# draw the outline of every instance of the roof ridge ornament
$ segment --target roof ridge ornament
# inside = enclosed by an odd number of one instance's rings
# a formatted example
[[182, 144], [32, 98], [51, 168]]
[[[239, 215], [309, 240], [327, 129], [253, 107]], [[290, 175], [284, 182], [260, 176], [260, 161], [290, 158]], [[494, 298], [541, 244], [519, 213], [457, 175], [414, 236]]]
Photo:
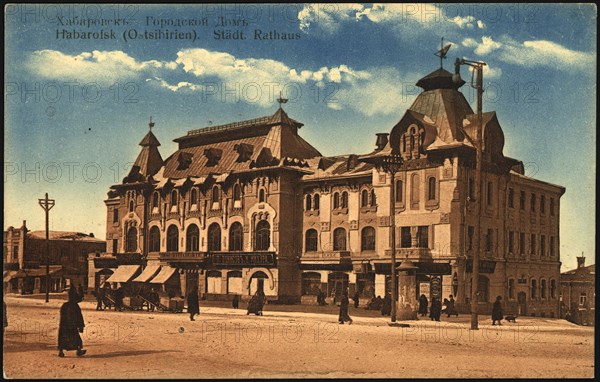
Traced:
[[444, 37], [441, 38], [440, 50], [439, 50], [433, 54], [439, 57], [440, 57], [440, 69], [443, 69], [443, 59], [445, 59], [448, 52], [452, 44], [450, 43], [445, 46], [444, 45]]
[[152, 121], [152, 116], [150, 116], [149, 123], [149, 130], [152, 131], [153, 126], [154, 128], [155, 123], [153, 122]]
[[282, 92], [281, 90], [279, 98], [278, 97], [276, 101], [280, 104], [279, 105], [280, 110], [282, 108], [282, 104], [284, 104], [288, 102], [288, 99], [284, 98], [283, 99]]

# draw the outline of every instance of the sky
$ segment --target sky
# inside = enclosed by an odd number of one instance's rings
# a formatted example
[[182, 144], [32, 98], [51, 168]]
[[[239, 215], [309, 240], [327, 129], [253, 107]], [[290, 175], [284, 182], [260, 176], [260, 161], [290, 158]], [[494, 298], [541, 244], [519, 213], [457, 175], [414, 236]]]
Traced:
[[[240, 4], [180, 5], [9, 5], [5, 6], [4, 227], [21, 225], [25, 219], [30, 230], [44, 229], [44, 212], [36, 201], [47, 193], [57, 203], [50, 213], [50, 230], [93, 232], [96, 237], [105, 238], [106, 212], [104, 201], [110, 186], [121, 182], [139, 152], [138, 144], [146, 133], [150, 116], [165, 159], [178, 148], [173, 139], [185, 135], [188, 130], [274, 114], [280, 94], [289, 101], [284, 107], [291, 117], [305, 124], [299, 133], [324, 155], [363, 154], [374, 150], [376, 132], [390, 132], [420, 91], [414, 83], [441, 65], [435, 53], [443, 42], [452, 44], [443, 68], [453, 72], [455, 57], [485, 61], [483, 111], [496, 111], [505, 135], [504, 155], [524, 161], [526, 175], [567, 188], [561, 200], [560, 245], [563, 270], [576, 268], [576, 258], [583, 252], [591, 264], [595, 254], [596, 100], [597, 9], [593, 4], [368, 4]], [[461, 74], [468, 84], [460, 88], [475, 110], [476, 94], [468, 85], [471, 76], [465, 67]]]

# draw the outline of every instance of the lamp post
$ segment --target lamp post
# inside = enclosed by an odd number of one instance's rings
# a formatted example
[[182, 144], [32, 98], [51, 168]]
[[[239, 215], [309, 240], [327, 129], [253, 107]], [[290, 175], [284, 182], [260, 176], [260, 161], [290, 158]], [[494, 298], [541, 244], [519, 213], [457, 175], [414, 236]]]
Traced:
[[[476, 167], [474, 191], [476, 223], [475, 230], [475, 242], [473, 248], [473, 259], [471, 289], [471, 330], [478, 330], [478, 290], [479, 268], [479, 259], [481, 228], [481, 188], [482, 166], [482, 120], [483, 68], [486, 64], [485, 62], [465, 60], [457, 58], [455, 62], [455, 73], [452, 78], [454, 83], [458, 83], [461, 81], [460, 74], [460, 65], [467, 65], [474, 68], [470, 85], [477, 90], [477, 123], [476, 136], [474, 140], [462, 130], [466, 137], [476, 148]], [[476, 75], [476, 83], [473, 85], [473, 75]]]
[[45, 213], [45, 220], [46, 230], [45, 234], [46, 264], [46, 297], [45, 302], [48, 303], [49, 301], [50, 278], [49, 271], [50, 256], [49, 249], [49, 211], [55, 204], [55, 200], [51, 199], [48, 199], [48, 193], [45, 193], [45, 199], [38, 199], [39, 205], [44, 209]]

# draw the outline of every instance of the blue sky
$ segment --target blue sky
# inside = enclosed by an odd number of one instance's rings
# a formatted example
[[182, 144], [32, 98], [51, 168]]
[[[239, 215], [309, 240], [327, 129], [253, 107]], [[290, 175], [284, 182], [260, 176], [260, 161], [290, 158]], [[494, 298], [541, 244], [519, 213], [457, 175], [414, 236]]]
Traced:
[[[177, 148], [173, 140], [191, 129], [273, 114], [280, 90], [289, 100], [285, 107], [290, 116], [306, 124], [299, 133], [325, 155], [369, 152], [374, 148], [376, 132], [389, 132], [418, 94], [417, 80], [439, 67], [439, 59], [432, 54], [439, 48], [441, 36], [453, 45], [443, 66], [452, 72], [455, 57], [486, 61], [484, 111], [496, 110], [506, 138], [505, 154], [525, 162], [527, 175], [567, 187], [561, 202], [561, 253], [564, 269], [576, 267], [575, 257], [583, 251], [590, 260], [595, 251], [596, 41], [596, 8], [592, 5], [496, 4], [304, 4], [167, 6], [163, 5], [9, 5], [5, 10], [5, 228], [26, 219], [30, 229], [43, 229], [44, 215], [36, 200], [46, 192], [57, 201], [51, 213], [51, 229], [90, 232], [104, 238], [106, 214], [103, 202], [110, 185], [120, 182], [139, 151], [138, 143], [146, 132], [150, 114], [156, 123], [154, 132], [163, 145], [159, 148], [165, 158]], [[176, 37], [196, 36], [196, 40], [130, 38], [159, 30], [178, 33]], [[127, 25], [64, 25], [73, 20], [112, 20], [125, 17]], [[215, 39], [215, 31], [243, 32], [245, 39]], [[65, 32], [96, 33], [88, 39], [66, 39]], [[221, 16], [242, 24], [225, 28], [215, 26]], [[467, 85], [460, 88], [475, 109], [475, 94]], [[279, 34], [280, 39], [256, 39], [256, 29], [259, 36]], [[114, 33], [115, 39], [101, 39], [101, 30]], [[192, 18], [198, 25], [175, 25]], [[464, 67], [461, 75], [468, 81], [470, 75]]]

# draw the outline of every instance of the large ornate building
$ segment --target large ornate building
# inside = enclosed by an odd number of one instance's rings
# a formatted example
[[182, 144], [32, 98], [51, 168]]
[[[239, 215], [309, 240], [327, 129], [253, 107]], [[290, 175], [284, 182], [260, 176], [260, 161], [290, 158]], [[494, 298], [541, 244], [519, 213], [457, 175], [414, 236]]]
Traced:
[[[417, 295], [456, 296], [459, 308], [467, 306], [471, 292], [472, 251], [476, 220], [473, 201], [475, 150], [465, 135], [475, 136], [477, 117], [459, 89], [465, 82], [453, 83], [452, 74], [440, 68], [417, 82], [423, 90], [389, 133], [378, 134], [375, 151], [361, 156], [355, 154], [326, 157], [298, 135], [302, 124], [290, 118], [281, 107], [271, 116], [193, 130], [176, 140], [180, 148], [163, 161], [157, 140], [151, 130], [139, 144], [143, 147], [129, 175], [110, 189], [107, 201], [107, 253], [90, 259], [90, 282], [112, 273], [119, 265], [128, 265], [115, 281], [176, 279], [183, 294], [195, 285], [206, 298], [218, 298], [232, 294], [250, 295], [261, 288], [269, 298], [285, 302], [310, 301], [319, 290], [332, 297], [346, 290], [370, 297], [389, 292], [391, 219], [395, 219], [397, 261], [409, 259], [416, 265]], [[480, 276], [477, 282], [482, 313], [489, 309], [497, 294], [504, 296], [508, 311], [524, 314], [558, 315], [559, 245], [560, 198], [565, 188], [525, 176], [522, 162], [503, 155], [504, 135], [495, 112], [483, 113], [483, 157]], [[390, 176], [363, 159], [395, 151], [404, 161], [396, 175], [395, 195], [391, 195]], [[390, 203], [394, 203], [396, 216], [390, 217]]]

